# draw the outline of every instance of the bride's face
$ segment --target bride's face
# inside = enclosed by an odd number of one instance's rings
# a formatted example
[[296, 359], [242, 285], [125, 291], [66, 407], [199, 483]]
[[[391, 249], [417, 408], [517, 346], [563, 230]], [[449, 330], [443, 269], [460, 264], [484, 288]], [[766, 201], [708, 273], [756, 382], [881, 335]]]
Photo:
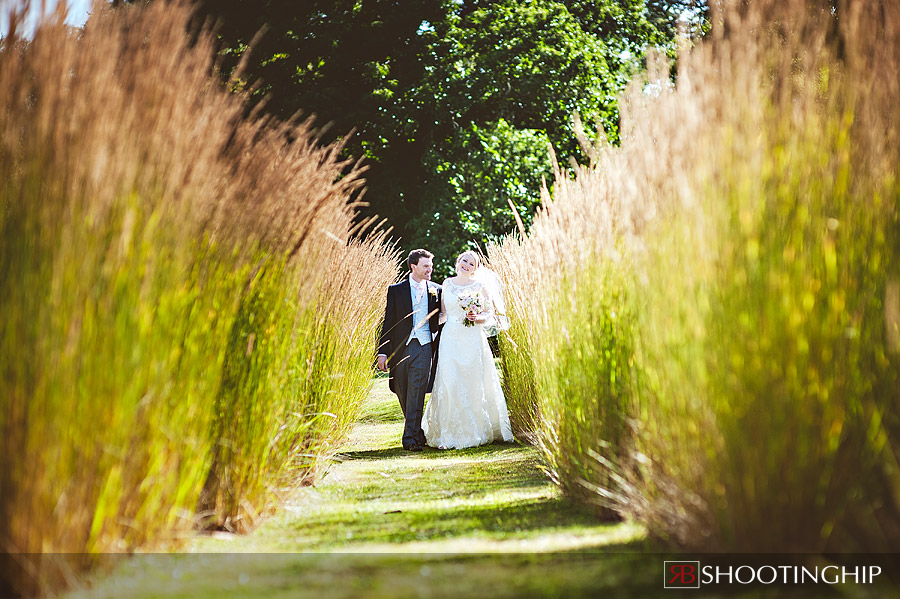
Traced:
[[471, 255], [463, 255], [459, 260], [457, 264], [457, 273], [465, 276], [474, 274], [474, 273], [477, 268], [477, 263]]

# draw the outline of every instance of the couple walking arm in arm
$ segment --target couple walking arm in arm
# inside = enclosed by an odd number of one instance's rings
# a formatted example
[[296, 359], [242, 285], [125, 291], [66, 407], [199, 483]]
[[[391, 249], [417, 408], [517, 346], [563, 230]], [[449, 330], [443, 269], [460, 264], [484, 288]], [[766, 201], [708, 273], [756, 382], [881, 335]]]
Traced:
[[[458, 257], [456, 265], [457, 275], [446, 280], [443, 287], [430, 282], [434, 255], [424, 250], [414, 250], [409, 256], [410, 275], [388, 289], [385, 316], [379, 343], [378, 369], [390, 372], [390, 388], [397, 396], [404, 415], [403, 449], [419, 452], [426, 445], [443, 449], [470, 447], [500, 440], [513, 441], [506, 405], [483, 325], [491, 316], [496, 304], [486, 286], [479, 280], [480, 258], [473, 252], [465, 252]], [[426, 409], [424, 396], [434, 388]], [[446, 315], [446, 324], [441, 325], [441, 315]]]

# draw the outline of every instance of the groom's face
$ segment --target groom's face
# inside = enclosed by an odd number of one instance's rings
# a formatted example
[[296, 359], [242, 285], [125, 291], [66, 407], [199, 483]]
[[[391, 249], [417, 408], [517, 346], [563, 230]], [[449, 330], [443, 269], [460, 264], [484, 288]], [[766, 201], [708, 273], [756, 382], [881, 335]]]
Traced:
[[420, 257], [417, 264], [411, 265], [411, 270], [413, 277], [417, 280], [430, 280], [433, 267], [433, 262], [432, 258]]

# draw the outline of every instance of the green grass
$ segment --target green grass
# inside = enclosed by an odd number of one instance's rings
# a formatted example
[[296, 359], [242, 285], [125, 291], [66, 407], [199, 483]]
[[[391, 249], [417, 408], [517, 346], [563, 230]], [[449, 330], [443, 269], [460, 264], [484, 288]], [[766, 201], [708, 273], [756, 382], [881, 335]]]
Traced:
[[[399, 449], [402, 425], [399, 409], [385, 378], [378, 378], [349, 441], [316, 486], [303, 488], [249, 536], [218, 533], [189, 540], [180, 553], [139, 555], [112, 566], [112, 574], [99, 579], [93, 588], [70, 592], [65, 599], [160, 598], [271, 598], [430, 597], [439, 598], [490, 597], [496, 599], [530, 597], [667, 597], [659, 582], [663, 556], [652, 549], [642, 528], [630, 523], [608, 524], [598, 521], [591, 510], [566, 500], [541, 470], [536, 449], [520, 444], [498, 444], [458, 451], [426, 450], [415, 455]], [[746, 592], [742, 597], [823, 596], [762, 589]]]
[[[522, 444], [497, 444], [455, 451], [442, 451], [430, 448], [416, 455], [400, 449], [402, 422], [397, 399], [388, 391], [386, 378], [377, 380], [359, 422], [346, 446], [333, 458], [334, 464], [316, 486], [303, 488], [293, 496], [283, 512], [260, 526], [254, 534], [242, 539], [247, 550], [261, 552], [328, 551], [357, 552], [444, 552], [580, 550], [616, 542], [628, 542], [642, 537], [642, 530], [631, 525], [607, 526], [597, 522], [589, 509], [569, 503], [541, 471], [536, 451]], [[192, 551], [232, 551], [232, 539], [224, 540], [220, 536], [197, 541]]]
[[[286, 122], [247, 116], [248, 94], [220, 85], [213, 66], [215, 37], [208, 31], [188, 34], [192, 10], [186, 5], [145, 3], [119, 11], [98, 11], [78, 34], [65, 25], [61, 13], [37, 23], [33, 39], [10, 37], [0, 45], [0, 253], [0, 592], [32, 596], [64, 588], [91, 566], [93, 555], [155, 550], [201, 526], [246, 532], [268, 513], [283, 487], [314, 476], [319, 464], [349, 432], [369, 387], [373, 345], [383, 308], [383, 289], [397, 278], [397, 256], [374, 220], [356, 223], [355, 193], [363, 184], [360, 169], [340, 158], [341, 144], [323, 145], [310, 120]], [[2, 3], [0, 20], [16, 21], [9, 3]]]

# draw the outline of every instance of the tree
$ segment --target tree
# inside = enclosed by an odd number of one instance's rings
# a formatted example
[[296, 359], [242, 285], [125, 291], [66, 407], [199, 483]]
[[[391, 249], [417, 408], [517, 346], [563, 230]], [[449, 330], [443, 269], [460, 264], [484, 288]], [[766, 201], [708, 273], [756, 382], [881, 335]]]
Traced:
[[242, 78], [246, 83], [261, 82], [254, 95], [265, 111], [287, 119], [299, 111], [315, 115], [319, 125], [331, 124], [324, 142], [356, 130], [345, 151], [368, 163], [366, 200], [371, 204], [362, 213], [385, 216], [405, 250], [424, 245], [437, 254], [438, 274], [446, 270], [457, 252], [512, 231], [514, 223], [510, 200], [528, 225], [534, 213], [541, 174], [549, 174], [548, 142], [564, 157], [580, 155], [571, 130], [572, 114], [577, 112], [588, 123], [598, 120], [615, 142], [618, 123], [616, 96], [641, 63], [644, 52], [651, 46], [673, 53], [678, 18], [695, 3], [684, 0], [470, 0], [347, 0], [294, 2], [289, 0], [200, 1], [196, 22], [215, 22], [222, 42], [222, 70], [228, 78], [241, 59], [248, 58]]

